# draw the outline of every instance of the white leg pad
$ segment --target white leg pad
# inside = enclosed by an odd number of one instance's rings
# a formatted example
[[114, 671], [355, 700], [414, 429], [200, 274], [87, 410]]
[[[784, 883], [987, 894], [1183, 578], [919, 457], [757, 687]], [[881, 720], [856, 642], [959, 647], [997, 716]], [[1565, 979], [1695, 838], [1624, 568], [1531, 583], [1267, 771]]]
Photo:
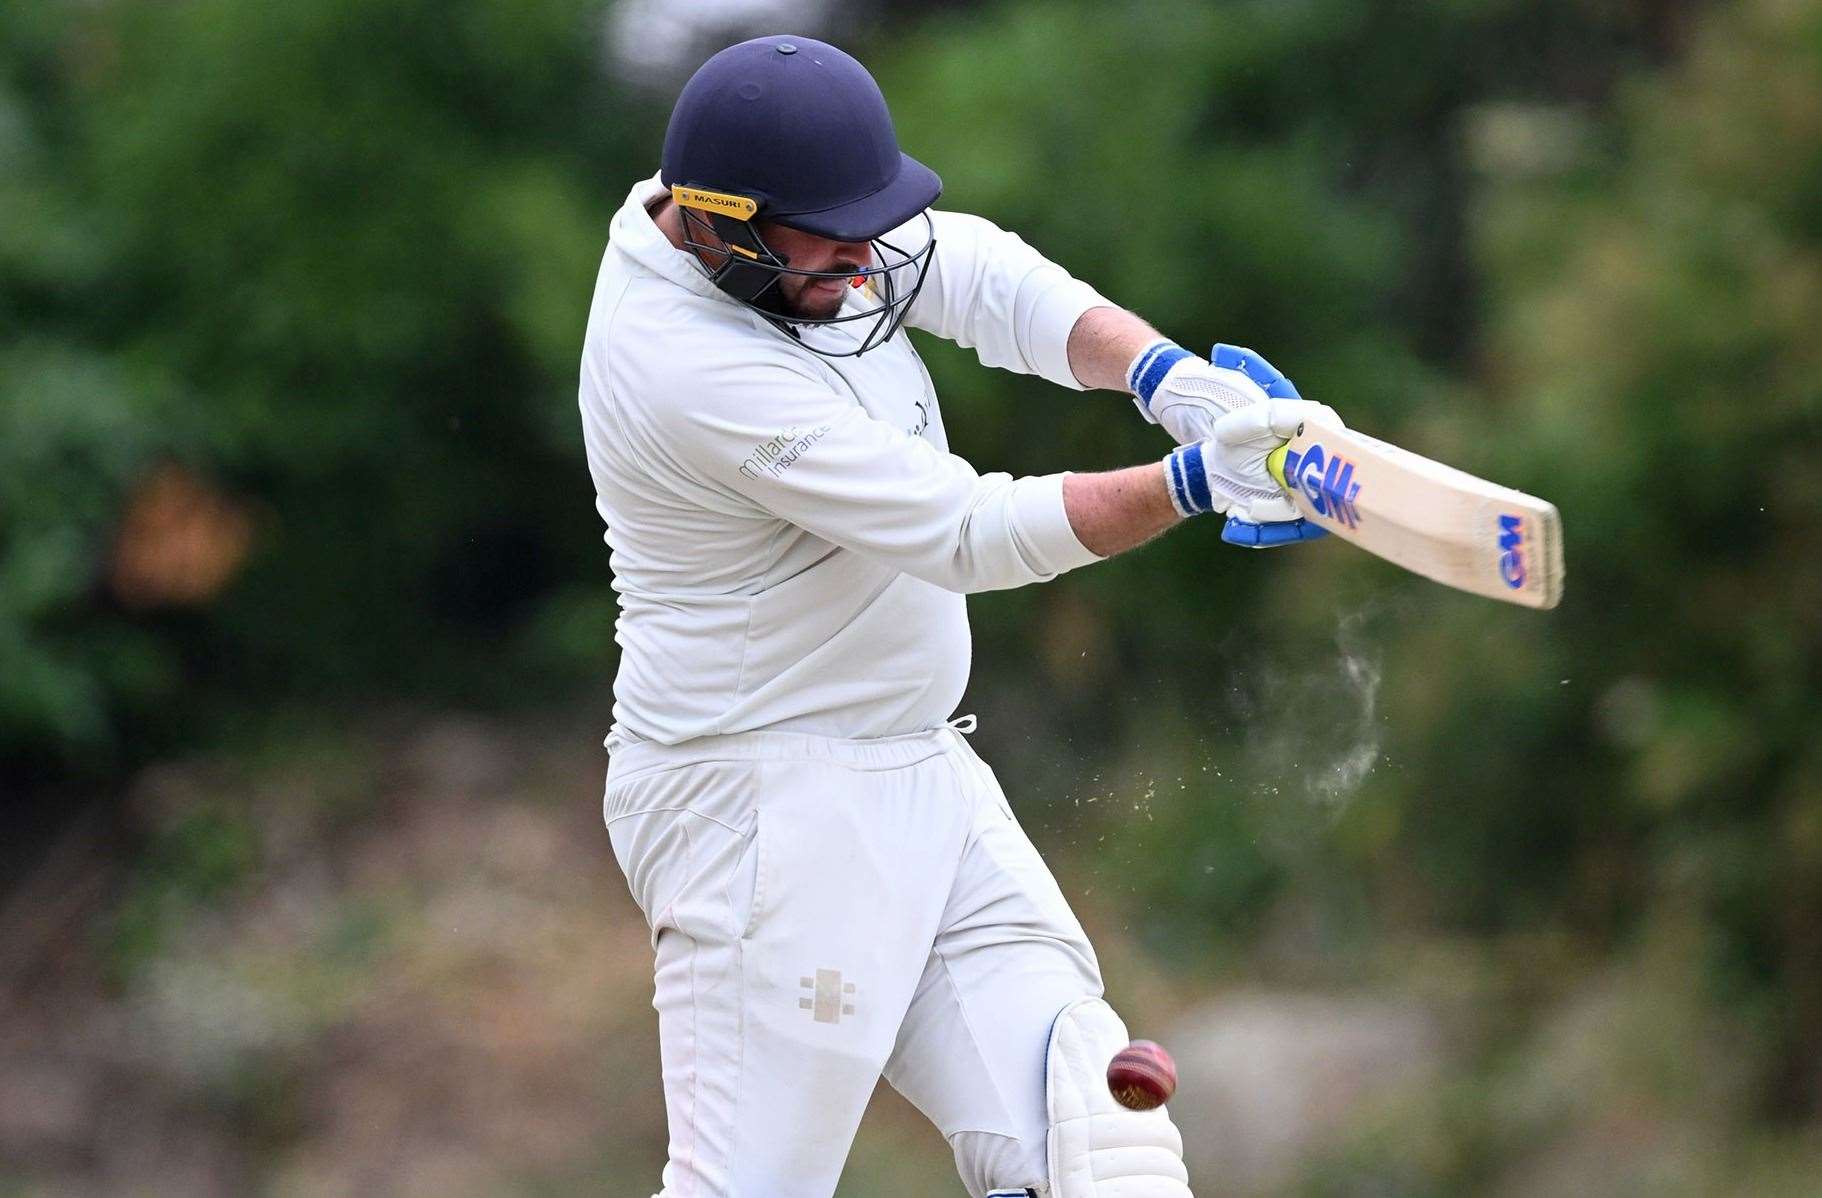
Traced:
[[1051, 1128], [1047, 1139], [1051, 1198], [1192, 1198], [1183, 1161], [1181, 1136], [1163, 1108], [1143, 1112], [1127, 1109], [1114, 1100], [1105, 1081], [1109, 1060], [1130, 1042], [1126, 1027], [1108, 1004], [1100, 999], [1085, 999], [1064, 1008], [1053, 1025], [1047, 1056], [1047, 1097]]

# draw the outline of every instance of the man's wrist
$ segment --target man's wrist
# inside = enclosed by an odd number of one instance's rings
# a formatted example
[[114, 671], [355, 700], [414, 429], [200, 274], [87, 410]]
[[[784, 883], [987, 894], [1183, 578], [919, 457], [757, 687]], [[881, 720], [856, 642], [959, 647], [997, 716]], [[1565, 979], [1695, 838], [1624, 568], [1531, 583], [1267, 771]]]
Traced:
[[1109, 305], [1092, 307], [1082, 313], [1070, 332], [1067, 345], [1068, 364], [1078, 385], [1085, 389], [1099, 389], [1130, 392], [1125, 373], [1136, 353], [1160, 339], [1160, 333], [1130, 311]]

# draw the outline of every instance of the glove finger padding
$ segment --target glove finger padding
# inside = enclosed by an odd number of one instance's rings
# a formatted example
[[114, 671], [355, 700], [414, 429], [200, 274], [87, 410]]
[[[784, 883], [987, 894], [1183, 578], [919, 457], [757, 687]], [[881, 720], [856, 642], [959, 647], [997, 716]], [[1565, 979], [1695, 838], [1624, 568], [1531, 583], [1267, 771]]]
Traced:
[[1211, 350], [1209, 361], [1215, 366], [1240, 371], [1262, 388], [1268, 397], [1296, 399], [1301, 397], [1294, 384], [1264, 357], [1253, 350], [1217, 342]]
[[1229, 516], [1223, 529], [1222, 538], [1224, 542], [1248, 548], [1270, 548], [1317, 539], [1328, 535], [1327, 530], [1307, 519], [1262, 523], [1246, 520], [1237, 516]]

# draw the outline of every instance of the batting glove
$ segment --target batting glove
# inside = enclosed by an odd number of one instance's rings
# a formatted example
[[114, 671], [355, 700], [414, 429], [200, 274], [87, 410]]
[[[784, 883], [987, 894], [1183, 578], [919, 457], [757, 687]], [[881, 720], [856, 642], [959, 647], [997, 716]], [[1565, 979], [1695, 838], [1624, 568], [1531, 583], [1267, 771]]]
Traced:
[[[1164, 339], [1142, 350], [1129, 367], [1127, 378], [1142, 416], [1160, 425], [1185, 447], [1165, 462], [1177, 510], [1186, 515], [1207, 511], [1231, 512], [1222, 538], [1251, 547], [1272, 547], [1327, 535], [1323, 529], [1302, 519], [1264, 468], [1264, 457], [1295, 432], [1305, 418], [1340, 428], [1341, 421], [1330, 407], [1302, 400], [1294, 384], [1260, 355], [1248, 349], [1217, 343], [1206, 362]], [[1283, 423], [1267, 410], [1278, 404], [1296, 404], [1300, 415], [1281, 438], [1271, 430]], [[1209, 479], [1206, 506], [1196, 485], [1199, 478]], [[1213, 440], [1221, 443], [1213, 453], [1205, 446]], [[1251, 418], [1240, 418], [1249, 408], [1255, 410]], [[1288, 405], [1277, 414], [1288, 419]], [[1193, 455], [1186, 451], [1204, 445]]]
[[1210, 438], [1177, 449], [1164, 460], [1172, 501], [1180, 515], [1188, 516], [1221, 511], [1252, 523], [1301, 522], [1293, 505], [1267, 468], [1267, 456], [1297, 433], [1306, 420], [1329, 423], [1326, 406], [1303, 400], [1268, 399], [1241, 407], [1215, 420]]
[[1126, 379], [1142, 417], [1163, 427], [1180, 444], [1185, 445], [1212, 437], [1214, 423], [1228, 413], [1268, 398], [1301, 399], [1293, 383], [1255, 351], [1223, 344], [1215, 345], [1207, 362], [1167, 340], [1159, 340], [1140, 353], [1129, 366]]

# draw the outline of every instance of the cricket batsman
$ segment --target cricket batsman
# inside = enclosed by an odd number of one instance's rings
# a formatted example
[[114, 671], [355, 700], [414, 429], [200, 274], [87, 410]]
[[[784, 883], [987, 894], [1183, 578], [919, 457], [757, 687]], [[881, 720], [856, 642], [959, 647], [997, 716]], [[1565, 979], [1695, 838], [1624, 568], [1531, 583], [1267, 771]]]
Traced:
[[[967, 593], [1038, 583], [1133, 548], [1196, 515], [1224, 512], [1250, 522], [1261, 545], [1311, 536], [1267, 471], [1266, 458], [1307, 420], [1334, 421], [1255, 353], [1221, 345], [1203, 361], [983, 218], [936, 210], [939, 176], [900, 150], [884, 98], [866, 69], [840, 49], [802, 36], [746, 41], [712, 56], [683, 87], [668, 124], [659, 175], [635, 185], [614, 219], [588, 322], [579, 389], [587, 452], [620, 601], [618, 670], [604, 812], [615, 855], [651, 928], [669, 1146], [662, 1182], [666, 1198], [824, 1198], [832, 1194], [869, 1097], [881, 1074], [943, 1132], [968, 1194], [1060, 1198], [1182, 1198], [1189, 1193], [1178, 1132], [1163, 1109], [1131, 1111], [1112, 1100], [1103, 1073], [1129, 1033], [1106, 1001], [1095, 952], [989, 768], [967, 744], [973, 717], [952, 718], [970, 673]], [[1040, 376], [1064, 388], [1124, 391], [1179, 443], [1166, 459], [1104, 473], [982, 474], [950, 450], [934, 386], [902, 329], [909, 325], [975, 350], [984, 365]]]

